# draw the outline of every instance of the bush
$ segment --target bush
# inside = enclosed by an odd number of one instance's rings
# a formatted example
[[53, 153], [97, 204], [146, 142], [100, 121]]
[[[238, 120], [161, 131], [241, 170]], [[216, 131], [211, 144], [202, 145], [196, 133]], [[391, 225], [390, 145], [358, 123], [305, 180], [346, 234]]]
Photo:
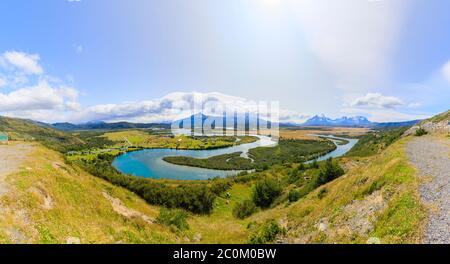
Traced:
[[298, 201], [301, 197], [301, 195], [300, 191], [296, 190], [291, 190], [288, 195], [288, 198], [289, 202], [293, 202]]
[[312, 169], [318, 169], [319, 167], [319, 165], [316, 159], [311, 163], [310, 162], [309, 168]]
[[249, 243], [254, 244], [264, 244], [273, 242], [279, 234], [282, 234], [286, 231], [282, 228], [281, 228], [275, 220], [269, 220], [265, 222], [265, 223], [258, 227], [252, 233], [249, 238]]
[[322, 168], [316, 180], [316, 187], [329, 182], [335, 179], [344, 174], [344, 170], [341, 168], [339, 164], [333, 162], [332, 158], [328, 158], [326, 162], [324, 168]]
[[210, 188], [211, 192], [218, 196], [219, 195], [220, 195], [231, 188], [232, 184], [228, 181], [224, 181], [218, 180], [213, 182]]
[[258, 206], [265, 208], [269, 207], [276, 198], [281, 194], [282, 190], [282, 188], [278, 181], [274, 181], [276, 180], [266, 178], [266, 179], [257, 182], [254, 187], [253, 191], [253, 195], [252, 195], [254, 203]]
[[115, 156], [104, 154], [100, 154], [96, 159], [81, 161], [81, 165], [90, 173], [95, 176], [99, 177], [108, 181], [115, 185], [123, 187], [137, 194], [150, 204], [159, 205], [169, 208], [181, 208], [194, 213], [203, 214], [207, 214], [211, 212], [213, 208], [214, 200], [216, 196], [206, 184], [187, 184], [174, 187], [161, 183], [155, 182], [149, 179], [125, 175], [117, 171], [111, 164]]
[[243, 219], [251, 215], [257, 211], [257, 208], [255, 204], [252, 200], [244, 200], [243, 202], [237, 203], [233, 209], [233, 216], [239, 219]]
[[428, 134], [428, 132], [426, 130], [421, 127], [419, 127], [415, 132], [415, 136], [420, 136], [418, 137]]
[[319, 192], [317, 196], [319, 199], [320, 199], [324, 198], [328, 191], [326, 188], [322, 188]]
[[184, 210], [178, 209], [172, 209], [162, 208], [159, 215], [156, 219], [157, 223], [163, 224], [175, 229], [175, 230], [182, 231], [189, 229], [189, 224], [188, 226], [187, 219], [188, 215]]

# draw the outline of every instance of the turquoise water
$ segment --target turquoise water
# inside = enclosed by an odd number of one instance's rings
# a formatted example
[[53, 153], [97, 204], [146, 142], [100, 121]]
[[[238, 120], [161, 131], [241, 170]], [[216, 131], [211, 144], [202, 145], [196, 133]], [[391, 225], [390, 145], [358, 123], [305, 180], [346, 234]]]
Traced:
[[[123, 173], [148, 178], [163, 179], [194, 180], [202, 180], [217, 177], [224, 177], [232, 175], [236, 175], [240, 171], [231, 171], [215, 170], [177, 165], [166, 162], [161, 158], [168, 156], [189, 156], [197, 158], [203, 158], [230, 153], [239, 152], [247, 153], [249, 149], [262, 146], [272, 146], [276, 144], [269, 137], [259, 136], [260, 139], [257, 142], [219, 149], [209, 150], [187, 150], [165, 149], [149, 149], [126, 153], [117, 157], [113, 162], [113, 166]], [[349, 144], [342, 146], [338, 145], [336, 150], [327, 154], [320, 159], [344, 155], [358, 140], [350, 140]]]
[[0, 134], [0, 141], [8, 141], [8, 136], [3, 134]]
[[[348, 152], [358, 141], [358, 139], [355, 139], [343, 138], [331, 135], [319, 135], [317, 136], [325, 137], [331, 140], [336, 144], [337, 148], [333, 151], [326, 154], [318, 158], [317, 161], [321, 161], [330, 158], [338, 157], [342, 156]], [[344, 145], [338, 145], [337, 142], [332, 139], [337, 139], [346, 140], [350, 142]], [[307, 162], [308, 163], [314, 162], [312, 160]]]
[[197, 158], [205, 158], [213, 156], [237, 152], [247, 153], [249, 149], [264, 146], [271, 146], [277, 144], [268, 137], [259, 136], [259, 140], [255, 142], [226, 148], [207, 150], [187, 150], [165, 149], [149, 149], [126, 153], [117, 157], [113, 162], [113, 166], [123, 173], [142, 177], [160, 179], [160, 178], [171, 179], [196, 180], [202, 180], [217, 177], [224, 177], [232, 175], [236, 175], [240, 171], [228, 171], [207, 169], [177, 165], [166, 162], [161, 158], [169, 156], [189, 156]]

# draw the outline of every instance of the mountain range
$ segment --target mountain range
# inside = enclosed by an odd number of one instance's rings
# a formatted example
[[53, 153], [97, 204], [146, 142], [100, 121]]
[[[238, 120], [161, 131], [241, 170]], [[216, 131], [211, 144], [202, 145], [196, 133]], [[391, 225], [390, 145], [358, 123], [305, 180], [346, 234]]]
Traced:
[[302, 124], [300, 125], [307, 126], [368, 126], [374, 123], [370, 122], [367, 118], [362, 116], [348, 117], [345, 116], [340, 118], [334, 119], [332, 119], [323, 115], [319, 116], [320, 115], [315, 115]]
[[99, 130], [120, 129], [125, 129], [144, 128], [148, 129], [149, 128], [160, 128], [169, 129], [171, 124], [163, 123], [138, 123], [122, 122], [108, 123], [100, 121], [96, 121], [94, 122], [90, 122], [82, 124], [74, 124], [66, 122], [64, 123], [55, 123], [50, 125], [50, 126], [59, 130], [69, 131], [78, 130]]

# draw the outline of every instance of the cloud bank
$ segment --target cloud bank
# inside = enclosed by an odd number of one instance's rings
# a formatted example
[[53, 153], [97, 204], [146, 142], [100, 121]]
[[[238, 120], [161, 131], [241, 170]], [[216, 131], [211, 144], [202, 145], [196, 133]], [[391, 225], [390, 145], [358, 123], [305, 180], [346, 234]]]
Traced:
[[404, 104], [401, 99], [391, 96], [385, 96], [380, 93], [368, 93], [364, 96], [356, 99], [351, 103], [351, 106], [356, 107], [369, 107], [384, 108], [391, 109], [396, 108], [400, 106], [403, 106]]

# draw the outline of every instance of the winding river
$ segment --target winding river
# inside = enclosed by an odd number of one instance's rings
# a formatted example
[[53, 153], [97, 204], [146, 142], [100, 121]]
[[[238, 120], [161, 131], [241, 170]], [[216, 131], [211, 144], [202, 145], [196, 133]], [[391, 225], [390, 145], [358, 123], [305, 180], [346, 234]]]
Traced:
[[[208, 169], [176, 165], [164, 161], [162, 158], [169, 156], [189, 156], [197, 158], [205, 158], [213, 156], [237, 152], [243, 152], [244, 157], [249, 149], [266, 146], [267, 147], [276, 145], [276, 142], [272, 141], [270, 137], [258, 136], [259, 140], [255, 142], [225, 148], [208, 150], [187, 150], [165, 149], [147, 149], [123, 154], [117, 157], [113, 162], [114, 167], [123, 173], [148, 178], [162, 179], [193, 180], [203, 180], [216, 177], [224, 177], [238, 174], [239, 171], [228, 171]], [[351, 139], [345, 139], [350, 142], [345, 145], [337, 145], [337, 149], [321, 157], [319, 160], [327, 158], [340, 156], [344, 154], [356, 144], [357, 140]], [[343, 139], [332, 136], [324, 136], [332, 139]]]

